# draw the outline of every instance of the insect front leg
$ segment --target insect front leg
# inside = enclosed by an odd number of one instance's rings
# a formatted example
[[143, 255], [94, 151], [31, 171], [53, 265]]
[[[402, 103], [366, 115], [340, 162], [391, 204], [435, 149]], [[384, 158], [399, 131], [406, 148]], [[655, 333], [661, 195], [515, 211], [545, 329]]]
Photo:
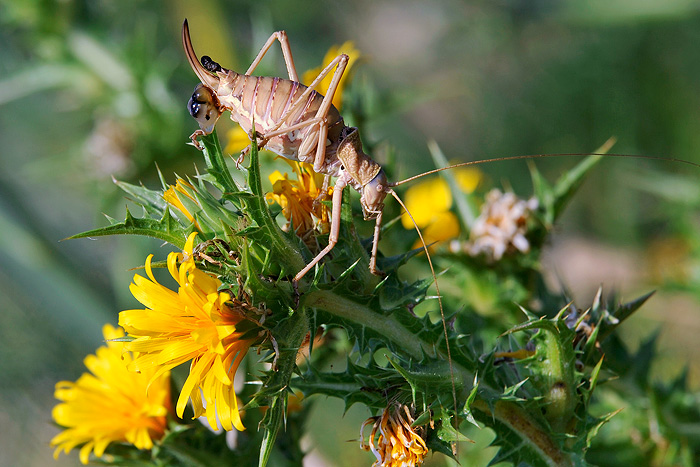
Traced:
[[374, 233], [371, 255], [369, 265], [370, 272], [375, 275], [383, 275], [383, 273], [377, 269], [376, 264], [378, 245], [380, 235], [383, 213], [383, 211], [379, 211], [376, 218]]
[[328, 245], [314, 258], [295, 276], [294, 281], [296, 283], [324, 257], [330, 252], [337, 243], [339, 236], [340, 218], [342, 203], [342, 193], [349, 181], [349, 176], [344, 171], [335, 183], [332, 200], [331, 227], [329, 235]]
[[324, 180], [319, 193], [317, 197], [314, 199], [313, 204], [314, 210], [324, 201], [328, 200], [328, 191], [330, 186], [331, 176], [329, 175], [325, 175]]
[[199, 129], [196, 129], [190, 136], [191, 143], [190, 144], [194, 146], [197, 150], [201, 151], [205, 150], [202, 144], [198, 141], [198, 138], [201, 137], [205, 136], [206, 134], [203, 130]]

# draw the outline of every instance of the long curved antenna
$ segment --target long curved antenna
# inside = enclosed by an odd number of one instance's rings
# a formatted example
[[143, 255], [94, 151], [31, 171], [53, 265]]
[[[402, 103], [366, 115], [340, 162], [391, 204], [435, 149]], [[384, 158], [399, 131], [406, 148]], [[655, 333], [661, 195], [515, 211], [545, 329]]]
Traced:
[[190, 62], [191, 67], [202, 83], [215, 90], [218, 87], [219, 79], [210, 74], [199, 61], [192, 45], [189, 32], [188, 22], [186, 18], [183, 23], [182, 32], [182, 37], [183, 45], [189, 64]]
[[465, 166], [476, 165], [489, 162], [506, 161], [526, 159], [554, 157], [578, 157], [593, 156], [616, 157], [623, 157], [645, 159], [682, 163], [700, 168], [700, 164], [685, 160], [676, 158], [668, 157], [645, 155], [624, 154], [610, 153], [555, 153], [551, 154], [537, 154], [502, 157], [473, 161], [469, 161], [431, 170], [427, 172], [417, 175], [408, 178], [397, 182], [390, 183], [389, 186], [397, 186], [417, 179], [422, 177], [442, 171]]
[[388, 189], [386, 192], [391, 194], [397, 201], [410, 218], [418, 234], [427, 258], [431, 271], [435, 286], [440, 312], [446, 346], [446, 347], [451, 379], [452, 391], [455, 414], [455, 420], [456, 422], [458, 410], [456, 391], [456, 386], [454, 376], [454, 370], [451, 355], [451, 350], [448, 338], [447, 326], [438, 282], [433, 264], [428, 247], [418, 226], [411, 213], [399, 197], [394, 190]]

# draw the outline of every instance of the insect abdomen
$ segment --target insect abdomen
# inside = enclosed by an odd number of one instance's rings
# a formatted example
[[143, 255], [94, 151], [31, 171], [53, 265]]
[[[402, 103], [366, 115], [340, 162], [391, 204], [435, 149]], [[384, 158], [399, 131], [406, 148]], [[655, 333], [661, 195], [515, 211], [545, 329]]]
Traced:
[[[276, 77], [260, 77], [239, 75], [232, 80], [231, 93], [224, 97], [219, 96], [225, 106], [231, 109], [231, 118], [239, 123], [246, 132], [250, 132], [254, 120], [257, 133], [265, 134], [274, 128], [283, 116], [308, 88], [297, 82]], [[273, 137], [267, 142], [266, 148], [284, 157], [296, 160], [307, 160], [308, 154], [299, 155], [298, 150], [302, 140], [306, 137], [315, 137], [318, 128], [309, 126], [289, 133]], [[323, 96], [313, 90], [305, 100], [285, 120], [280, 129], [314, 118], [323, 100]], [[327, 123], [329, 127], [342, 120], [336, 108], [331, 105], [327, 117]]]

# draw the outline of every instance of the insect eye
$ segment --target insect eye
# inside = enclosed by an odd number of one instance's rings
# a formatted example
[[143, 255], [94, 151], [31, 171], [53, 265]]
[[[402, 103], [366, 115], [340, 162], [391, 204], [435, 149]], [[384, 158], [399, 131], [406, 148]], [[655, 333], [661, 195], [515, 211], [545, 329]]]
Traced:
[[213, 95], [210, 89], [200, 84], [195, 89], [188, 103], [188, 109], [191, 116], [198, 120], [203, 117], [202, 113], [206, 114], [209, 109], [214, 106], [214, 102]]
[[210, 132], [221, 113], [217, 105], [218, 101], [211, 89], [200, 83], [195, 89], [187, 105], [188, 110], [191, 116], [195, 118], [203, 130]]

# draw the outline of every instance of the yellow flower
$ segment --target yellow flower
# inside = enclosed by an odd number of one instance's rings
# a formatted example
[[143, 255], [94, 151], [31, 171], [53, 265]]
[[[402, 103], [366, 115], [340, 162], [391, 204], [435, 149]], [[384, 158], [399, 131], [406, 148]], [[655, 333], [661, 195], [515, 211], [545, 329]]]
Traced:
[[[199, 204], [195, 197], [189, 192], [194, 190], [194, 187], [186, 181], [182, 179], [178, 179], [175, 186], [170, 186], [163, 194], [164, 200], [171, 206], [183, 214], [190, 222], [194, 224], [197, 230], [201, 232], [201, 229], [192, 212], [191, 213], [191, 208], [195, 206], [199, 208]], [[189, 204], [190, 208], [187, 207]]]
[[[460, 231], [459, 220], [450, 210], [452, 203], [452, 194], [448, 184], [442, 177], [434, 177], [410, 187], [404, 196], [406, 206], [418, 226], [422, 231], [425, 241], [429, 244], [457, 237]], [[476, 169], [469, 168], [456, 169], [454, 176], [458, 184], [464, 193], [472, 193], [480, 181], [483, 174]], [[406, 229], [415, 229], [408, 214], [404, 213], [401, 218], [402, 224]], [[416, 242], [414, 248], [420, 246], [420, 242]]]
[[[294, 230], [300, 237], [304, 237], [307, 233], [315, 229], [323, 233], [329, 231], [329, 209], [325, 204], [316, 201], [322, 193], [324, 176], [313, 171], [313, 165], [284, 159], [291, 166], [298, 180], [290, 180], [287, 173], [282, 174], [277, 170], [268, 177], [273, 187], [273, 192], [266, 195], [269, 204], [276, 203], [282, 207], [283, 214]], [[332, 191], [330, 187], [324, 197], [330, 197]]]
[[[334, 58], [343, 53], [349, 56], [349, 60], [348, 65], [339, 83], [333, 98], [332, 102], [336, 109], [340, 110], [342, 106], [344, 89], [351, 76], [353, 66], [360, 57], [360, 52], [354, 46], [353, 42], [349, 41], [339, 46], [332, 46], [327, 53], [321, 66], [307, 71], [302, 76], [302, 83], [309, 86], [318, 75]], [[250, 144], [250, 139], [247, 133], [238, 125], [234, 125], [232, 129], [227, 132], [227, 143], [224, 150], [228, 154], [235, 154], [240, 152]], [[326, 95], [333, 76], [333, 70], [316, 86], [315, 90], [321, 94]]]
[[239, 153], [249, 145], [252, 143], [247, 133], [238, 125], [234, 125], [226, 134], [228, 139], [224, 151], [227, 154], [235, 154]]
[[[332, 46], [325, 56], [322, 65], [316, 68], [309, 70], [303, 74], [302, 81], [306, 86], [310, 85], [313, 81], [324, 68], [329, 65], [331, 61], [341, 54], [346, 54], [349, 58], [348, 64], [344, 73], [341, 78], [333, 98], [332, 103], [339, 111], [342, 106], [344, 88], [350, 77], [354, 65], [360, 56], [360, 52], [354, 46], [353, 41], [348, 41], [339, 46]], [[333, 74], [333, 69], [316, 87], [315, 90], [325, 96], [332, 80]]]
[[211, 426], [217, 426], [217, 418], [225, 430], [244, 430], [233, 385], [234, 374], [255, 339], [243, 338], [253, 323], [245, 318], [243, 311], [250, 307], [234, 299], [227, 293], [217, 291], [222, 284], [219, 280], [197, 269], [193, 257], [195, 232], [188, 237], [183, 254], [170, 253], [167, 260], [168, 270], [179, 285], [178, 291], [170, 290], [157, 282], [152, 273], [151, 264], [152, 255], [147, 258], [145, 268], [148, 279], [136, 274], [129, 290], [146, 309], [121, 311], [119, 322], [134, 340], [125, 347], [138, 355], [129, 367], [140, 372], [156, 370], [156, 376], [191, 359], [190, 372], [177, 401], [176, 412], [181, 418], [189, 398], [192, 402], [195, 419], [205, 413]]
[[150, 449], [153, 445], [153, 439], [161, 439], [166, 430], [166, 417], [169, 407], [169, 373], [165, 371], [156, 376], [154, 370], [147, 370], [140, 373], [130, 371], [126, 368], [133, 360], [132, 354], [124, 351], [124, 342], [113, 341], [124, 336], [122, 329], [106, 325], [102, 329], [107, 344], [97, 349], [96, 354], [85, 358], [84, 363], [91, 373], [84, 373], [76, 382], [62, 381], [56, 384], [55, 397], [62, 402], [53, 409], [52, 416], [56, 423], [67, 428], [51, 440], [51, 446], [57, 446], [54, 455], [56, 459], [61, 451], [67, 453], [77, 446], [82, 444], [80, 451], [80, 461], [87, 465], [91, 451], [100, 458], [109, 444], [113, 442], [129, 442], [139, 449]]
[[[383, 411], [381, 417], [372, 417], [364, 422], [361, 429], [361, 448], [374, 454], [377, 460], [373, 463], [371, 467], [410, 467], [422, 464], [428, 450], [423, 437], [416, 432], [423, 430], [419, 428], [414, 429], [411, 425], [414, 421], [407, 406], [402, 405], [395, 407], [393, 413], [388, 407]], [[364, 428], [369, 425], [373, 426], [367, 445], [365, 443]]]

